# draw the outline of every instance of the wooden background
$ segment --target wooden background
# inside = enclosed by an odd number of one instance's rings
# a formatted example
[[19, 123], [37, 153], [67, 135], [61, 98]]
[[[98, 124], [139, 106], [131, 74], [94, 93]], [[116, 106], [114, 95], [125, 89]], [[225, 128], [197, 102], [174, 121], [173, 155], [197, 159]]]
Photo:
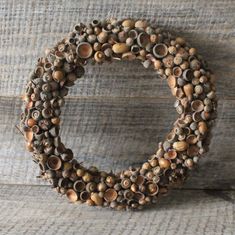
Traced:
[[[128, 0], [124, 1], [104, 0], [100, 1], [94, 0], [53, 0], [49, 1], [21, 0], [0, 0], [0, 206], [0, 234], [122, 234], [229, 234], [235, 234], [235, 95], [235, 1], [227, 0], [180, 0]], [[25, 151], [23, 138], [14, 126], [18, 124], [22, 101], [20, 97], [23, 93], [26, 80], [36, 61], [37, 57], [42, 56], [43, 50], [46, 46], [52, 46], [69, 32], [76, 23], [81, 22], [87, 23], [94, 19], [102, 19], [108, 17], [116, 17], [120, 19], [128, 17], [148, 19], [152, 24], [160, 26], [182, 35], [200, 51], [217, 77], [217, 93], [219, 98], [218, 117], [214, 130], [209, 153], [205, 155], [199, 164], [199, 168], [193, 171], [190, 178], [181, 190], [174, 190], [169, 197], [162, 199], [154, 208], [140, 212], [119, 212], [82, 206], [70, 205], [56, 194], [43, 182], [37, 179], [38, 167], [32, 162], [30, 154]], [[138, 165], [156, 150], [158, 142], [162, 140], [177, 116], [173, 106], [174, 101], [165, 82], [160, 79], [153, 70], [146, 70], [137, 63], [128, 63], [118, 62], [114, 64], [99, 66], [86, 66], [86, 76], [77, 82], [76, 86], [72, 88], [66, 100], [67, 104], [63, 111], [62, 137], [67, 146], [73, 149], [78, 159], [89, 165], [94, 164], [105, 170], [111, 169], [116, 170], [124, 169], [130, 165]]]

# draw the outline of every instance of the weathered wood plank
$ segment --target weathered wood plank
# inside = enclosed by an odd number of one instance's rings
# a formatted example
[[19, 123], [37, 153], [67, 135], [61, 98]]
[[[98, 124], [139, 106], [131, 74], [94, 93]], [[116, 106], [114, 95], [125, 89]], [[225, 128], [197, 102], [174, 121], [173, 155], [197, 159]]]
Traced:
[[184, 234], [191, 235], [230, 235], [234, 234], [235, 225], [234, 216], [234, 212], [235, 191], [213, 191], [191, 190], [174, 190], [172, 194], [163, 198], [153, 207], [140, 212], [119, 212], [106, 209], [94, 208], [83, 205], [77, 205], [69, 204], [66, 199], [60, 197], [48, 187], [40, 186], [28, 186], [0, 185], [0, 207], [1, 211], [0, 220], [0, 232], [5, 235], [32, 234], [38, 235], [67, 234], [81, 234], [95, 235], [99, 234], [126, 235], [153, 235], [157, 234], [180, 235]]
[[[68, 98], [62, 113], [62, 137], [65, 141], [66, 145], [74, 150], [76, 156], [82, 161], [86, 161], [89, 165], [94, 164], [104, 169], [120, 170], [132, 165], [137, 165], [142, 162], [156, 150], [158, 142], [163, 140], [164, 136], [170, 129], [171, 124], [177, 116], [172, 108], [173, 100], [164, 99], [122, 98], [117, 99], [97, 98], [90, 99], [78, 98]], [[235, 188], [235, 172], [232, 170], [235, 166], [234, 152], [235, 120], [235, 104], [234, 100], [220, 101], [218, 109], [219, 116], [213, 132], [214, 136], [211, 143], [210, 152], [201, 159], [200, 166], [198, 171], [194, 171], [189, 181], [185, 186], [189, 188], [225, 188], [223, 189]], [[30, 158], [30, 154], [25, 151], [23, 138], [13, 126], [18, 122], [20, 111], [21, 101], [17, 98], [2, 97], [0, 100], [0, 132], [0, 163], [1, 183], [18, 183], [33, 184], [44, 183], [35, 179], [37, 168]]]
[[[218, 78], [218, 93], [221, 97], [226, 96], [226, 97], [235, 98], [234, 90], [235, 86], [233, 80], [235, 72], [235, 40], [234, 25], [235, 17], [234, 13], [235, 7], [232, 1], [214, 1], [210, 4], [206, 1], [190, 1], [184, 0], [179, 2], [167, 0], [156, 1], [152, 0], [147, 2], [139, 0], [134, 3], [127, 1], [123, 5], [121, 2], [105, 0], [101, 4], [96, 1], [80, 1], [79, 7], [77, 1], [69, 1], [69, 3], [61, 0], [60, 4], [54, 1], [42, 4], [38, 1], [33, 2], [29, 0], [11, 1], [7, 1], [1, 0], [0, 13], [0, 94], [8, 96], [22, 94], [26, 79], [32, 69], [37, 57], [41, 56], [43, 49], [47, 46], [52, 46], [60, 39], [79, 21], [89, 22], [95, 17], [100, 19], [113, 16], [118, 18], [133, 17], [143, 17], [148, 19], [153, 23], [177, 32], [184, 35], [199, 51], [208, 61]], [[111, 65], [97, 66], [93, 67], [89, 66], [85, 78], [79, 81], [77, 86], [72, 89], [70, 94], [73, 96], [108, 96], [163, 97], [169, 97], [169, 93], [167, 87], [157, 78], [153, 71], [146, 71], [137, 63], [116, 63]]]

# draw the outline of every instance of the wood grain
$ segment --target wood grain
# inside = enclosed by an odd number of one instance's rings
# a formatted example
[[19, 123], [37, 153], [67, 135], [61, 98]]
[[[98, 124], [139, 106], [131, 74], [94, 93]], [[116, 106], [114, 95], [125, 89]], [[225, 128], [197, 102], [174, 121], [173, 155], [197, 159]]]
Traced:
[[94, 208], [83, 205], [72, 205], [52, 191], [49, 187], [41, 186], [18, 186], [0, 185], [0, 207], [1, 211], [0, 220], [0, 232], [4, 235], [32, 234], [37, 235], [69, 234], [94, 235], [102, 234], [111, 235], [157, 235], [180, 235], [184, 234], [191, 235], [230, 235], [234, 234], [235, 225], [234, 216], [234, 209], [235, 193], [232, 191], [213, 191], [191, 190], [176, 190], [170, 195], [163, 198], [153, 207], [140, 212], [122, 212], [114, 211], [103, 208]]

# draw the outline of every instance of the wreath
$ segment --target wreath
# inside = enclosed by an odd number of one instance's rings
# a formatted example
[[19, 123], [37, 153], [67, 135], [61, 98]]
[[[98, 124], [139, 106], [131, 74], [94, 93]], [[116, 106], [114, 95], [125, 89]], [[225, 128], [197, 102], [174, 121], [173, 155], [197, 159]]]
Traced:
[[[207, 65], [195, 48], [191, 47], [182, 37], [176, 37], [165, 31], [150, 25], [144, 20], [127, 19], [123, 20], [110, 19], [102, 21], [94, 20], [87, 25], [81, 23], [76, 25], [71, 33], [65, 38], [57, 43], [53, 48], [45, 50], [45, 56], [38, 59], [36, 66], [27, 83], [20, 125], [26, 141], [27, 151], [32, 152], [33, 160], [40, 166], [40, 177], [50, 182], [53, 187], [61, 194], [66, 196], [70, 202], [79, 202], [99, 206], [109, 207], [117, 209], [140, 209], [144, 206], [157, 202], [160, 196], [166, 194], [169, 188], [178, 186], [184, 182], [189, 172], [197, 163], [200, 156], [208, 150], [210, 129], [216, 116], [215, 78], [212, 72], [208, 69]], [[136, 168], [132, 167], [117, 173], [101, 171], [95, 166], [85, 167], [82, 163], [75, 159], [72, 150], [66, 147], [62, 142], [59, 134], [61, 109], [65, 103], [64, 97], [68, 94], [69, 87], [73, 86], [76, 80], [85, 74], [84, 66], [89, 62], [101, 64], [106, 61], [111, 62], [115, 60], [139, 60], [145, 68], [153, 67], [161, 77], [167, 81], [172, 94], [176, 99], [174, 106], [179, 115], [172, 128], [163, 141], [159, 143], [158, 149], [140, 166]]]

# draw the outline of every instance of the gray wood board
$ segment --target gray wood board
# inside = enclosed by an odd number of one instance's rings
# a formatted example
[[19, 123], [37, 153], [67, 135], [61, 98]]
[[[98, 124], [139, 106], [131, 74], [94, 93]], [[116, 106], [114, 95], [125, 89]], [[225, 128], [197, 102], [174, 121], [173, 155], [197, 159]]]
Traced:
[[[79, 98], [71, 97], [66, 99], [66, 103], [62, 113], [62, 121], [61, 134], [66, 146], [74, 150], [75, 156], [86, 165], [96, 165], [106, 170], [111, 169], [116, 170], [125, 169], [130, 165], [137, 166], [156, 151], [158, 143], [163, 140], [166, 133], [170, 130], [171, 126], [177, 115], [172, 106], [173, 100], [166, 99], [126, 98], [120, 98], [108, 99], [99, 97], [93, 98]], [[199, 164], [199, 168], [194, 171], [185, 187], [190, 188], [217, 188], [228, 189], [235, 188], [235, 173], [233, 170], [235, 166], [234, 153], [235, 119], [235, 100], [222, 100], [219, 104], [218, 111], [219, 115], [213, 131], [213, 137], [211, 141], [210, 152], [205, 155], [201, 160]], [[22, 184], [41, 184], [42, 182], [35, 178], [37, 174], [37, 167], [32, 161], [30, 155], [24, 148], [24, 139], [14, 126], [19, 120], [21, 106], [22, 102], [19, 98], [13, 97], [0, 97], [0, 111], [2, 114], [0, 117], [0, 165], [1, 183]]]
[[233, 235], [235, 230], [235, 219], [234, 221], [235, 209], [234, 205], [235, 199], [235, 191], [174, 190], [171, 195], [161, 198], [155, 206], [146, 210], [139, 212], [114, 211], [109, 209], [89, 207], [85, 205], [76, 205], [68, 203], [66, 199], [59, 196], [48, 187], [42, 186], [32, 186], [0, 185], [0, 208], [1, 212], [0, 219], [0, 233], [3, 235], [14, 235], [23, 234], [46, 235], [75, 234], [96, 235], [100, 234], [111, 235], [174, 235], [180, 235], [184, 234], [191, 235]]
[[[235, 98], [235, 85], [234, 81], [235, 67], [235, 17], [234, 13], [235, 9], [234, 1], [190, 1], [184, 0], [179, 2], [170, 0], [162, 1], [112, 1], [106, 0], [101, 2], [97, 1], [66, 1], [62, 0], [58, 1], [53, 0], [48, 2], [26, 0], [14, 1], [8, 1], [0, 0], [0, 19], [0, 94], [7, 96], [14, 96], [22, 94], [26, 79], [33, 68], [38, 57], [43, 55], [44, 47], [51, 47], [68, 33], [76, 23], [81, 22], [89, 23], [94, 18], [101, 19], [112, 17], [122, 18], [131, 17], [148, 19], [151, 23], [178, 33], [186, 37], [188, 41], [198, 49], [208, 62], [218, 78], [218, 94], [222, 97]], [[169, 97], [168, 91], [152, 70], [146, 71], [137, 63], [117, 63], [110, 65], [86, 67], [87, 72], [84, 79], [79, 81], [79, 85], [71, 90], [70, 96], [123, 96], [128, 97], [132, 96], [157, 97]]]
[[[52, 46], [68, 32], [78, 21], [87, 23], [95, 18], [100, 19], [113, 16], [120, 19], [128, 17], [145, 18], [155, 25], [166, 28], [184, 36], [191, 42], [208, 61], [218, 78], [218, 93], [221, 100], [219, 108], [220, 116], [210, 152], [201, 162], [199, 171], [195, 171], [189, 182], [185, 187], [234, 188], [234, 174], [232, 170], [234, 163], [233, 153], [235, 148], [233, 143], [234, 131], [234, 96], [235, 54], [234, 1], [172, 1], [168, 0], [164, 1], [91, 1], [37, 1], [24, 0], [16, 1], [8, 1], [0, 0], [0, 76], [1, 144], [0, 164], [2, 176], [0, 182], [6, 183], [29, 184], [38, 184], [42, 182], [35, 179], [37, 168], [32, 162], [30, 156], [23, 148], [23, 140], [14, 127], [18, 120], [21, 102], [18, 97], [22, 94], [28, 75], [33, 68], [36, 58], [42, 55], [43, 47]], [[109, 169], [111, 165], [114, 170], [123, 169], [132, 164], [139, 164], [155, 151], [158, 142], [162, 140], [176, 116], [172, 107], [173, 101], [165, 82], [160, 80], [153, 70], [145, 70], [137, 63], [121, 63], [87, 66], [85, 78], [77, 81], [76, 87], [71, 88], [68, 103], [63, 113], [62, 135], [67, 145], [73, 149], [78, 158], [90, 164], [96, 164], [104, 169]]]

